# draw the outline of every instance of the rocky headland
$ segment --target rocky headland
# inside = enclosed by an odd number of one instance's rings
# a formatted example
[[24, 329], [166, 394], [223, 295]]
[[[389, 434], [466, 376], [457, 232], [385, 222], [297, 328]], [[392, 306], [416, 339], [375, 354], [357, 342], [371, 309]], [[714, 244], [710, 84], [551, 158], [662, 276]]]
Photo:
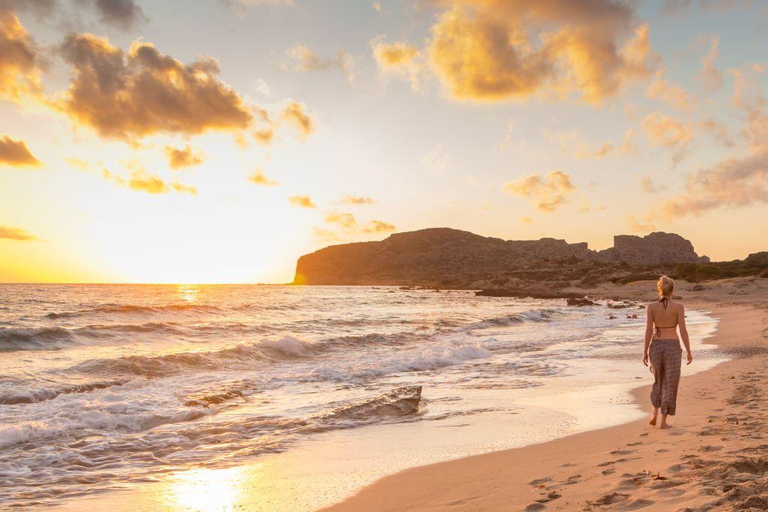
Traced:
[[677, 234], [656, 232], [643, 237], [628, 235], [615, 235], [613, 247], [598, 251], [590, 249], [586, 243], [569, 243], [564, 240], [550, 238], [528, 241], [503, 240], [448, 228], [432, 228], [417, 231], [394, 234], [381, 241], [334, 245], [303, 256], [298, 259], [294, 284], [329, 285], [385, 285], [414, 286], [445, 289], [469, 289], [484, 290], [487, 295], [569, 296], [606, 282], [623, 284], [667, 274], [692, 281], [765, 274], [768, 267], [768, 252], [754, 254], [743, 260], [712, 263], [708, 257], [697, 254], [691, 242]]

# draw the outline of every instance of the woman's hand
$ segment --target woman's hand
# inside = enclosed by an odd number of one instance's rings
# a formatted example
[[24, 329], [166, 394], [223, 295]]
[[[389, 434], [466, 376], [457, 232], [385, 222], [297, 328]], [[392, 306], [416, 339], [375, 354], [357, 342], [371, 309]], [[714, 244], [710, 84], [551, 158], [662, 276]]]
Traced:
[[[648, 366], [648, 354], [646, 351], [643, 356], [643, 364], [646, 366]], [[689, 353], [689, 357], [690, 359], [690, 355]]]
[[689, 365], [692, 363], [693, 359], [693, 357], [691, 351], [687, 351], [687, 365]]

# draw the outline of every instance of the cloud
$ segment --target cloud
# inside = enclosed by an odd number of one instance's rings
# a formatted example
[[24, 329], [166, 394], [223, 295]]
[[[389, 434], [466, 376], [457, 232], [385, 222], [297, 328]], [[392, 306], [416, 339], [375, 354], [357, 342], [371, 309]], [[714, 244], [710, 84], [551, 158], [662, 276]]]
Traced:
[[65, 162], [70, 166], [79, 170], [86, 171], [90, 169], [90, 163], [80, 158], [71, 157], [73, 158], [65, 158]]
[[723, 11], [735, 8], [744, 8], [752, 4], [754, 0], [665, 0], [662, 12], [668, 15], [677, 15], [682, 14], [695, 7], [704, 10], [708, 10]]
[[248, 180], [257, 185], [270, 187], [279, 185], [278, 182], [270, 179], [266, 176], [263, 170], [256, 168], [254, 172], [250, 176], [249, 174]]
[[693, 215], [697, 216], [709, 211], [725, 207], [743, 207], [759, 202], [768, 202], [768, 149], [764, 149], [744, 157], [727, 159], [711, 167], [702, 169], [688, 176], [684, 193], [668, 199], [661, 207], [660, 216], [666, 219], [680, 216]]
[[296, 127], [300, 134], [305, 137], [311, 134], [315, 131], [315, 121], [307, 112], [306, 106], [299, 102], [295, 101], [289, 101], [282, 111], [282, 118]]
[[422, 66], [420, 62], [420, 53], [417, 47], [402, 42], [388, 43], [382, 35], [371, 41], [371, 45], [374, 58], [381, 72], [397, 74], [406, 78], [410, 81], [411, 85], [414, 90], [419, 90], [421, 85], [420, 74]]
[[656, 183], [650, 175], [643, 176], [640, 181], [640, 187], [643, 192], [649, 194], [656, 194], [666, 189], [666, 186], [663, 184]]
[[19, 228], [10, 227], [4, 226], [0, 226], [0, 239], [12, 240], [17, 241], [35, 241], [39, 239], [36, 236], [26, 231]]
[[197, 195], [197, 191], [195, 187], [188, 186], [177, 182], [166, 182], [157, 176], [148, 174], [142, 169], [137, 169], [131, 172], [127, 180], [126, 179], [112, 173], [107, 168], [102, 168], [102, 176], [107, 180], [132, 190], [143, 192], [150, 194], [165, 194], [174, 191], [180, 193], [186, 193], [192, 195]]
[[313, 232], [315, 240], [321, 243], [333, 243], [344, 242], [344, 240], [339, 234], [332, 230], [325, 229], [316, 227], [313, 227]]
[[396, 226], [382, 221], [372, 220], [369, 226], [363, 228], [363, 232], [368, 233], [383, 233], [392, 232], [396, 231]]
[[533, 174], [514, 182], [509, 182], [504, 185], [504, 189], [507, 193], [521, 196], [533, 202], [540, 211], [547, 212], [554, 212], [567, 201], [568, 197], [575, 189], [570, 180], [571, 176], [560, 171], [548, 172], [545, 179], [540, 175]]
[[658, 71], [650, 85], [646, 90], [646, 96], [651, 99], [659, 100], [674, 108], [685, 111], [690, 111], [693, 107], [695, 102], [684, 88], [678, 85], [670, 82], [663, 77], [663, 71]]
[[375, 234], [392, 232], [396, 231], [396, 227], [389, 223], [377, 220], [373, 220], [369, 223], [361, 226], [353, 214], [346, 212], [333, 211], [327, 213], [324, 219], [326, 223], [334, 226], [342, 233], [331, 231], [337, 239], [341, 240], [341, 233], [348, 235]]
[[445, 171], [449, 166], [451, 162], [450, 156], [446, 155], [441, 144], [437, 144], [422, 160], [422, 164], [429, 168], [432, 172], [439, 173]]
[[103, 39], [90, 34], [75, 34], [67, 37], [61, 47], [61, 53], [72, 68], [72, 82], [63, 97], [56, 102], [57, 106], [79, 124], [92, 128], [102, 137], [125, 140], [161, 133], [189, 135], [214, 130], [238, 131], [247, 128], [253, 119], [252, 113], [238, 94], [218, 79], [218, 62], [211, 58], [203, 58], [187, 65], [159, 52], [151, 43], [135, 41], [127, 53]]
[[626, 155], [635, 151], [635, 147], [633, 141], [634, 132], [632, 129], [628, 129], [625, 133], [623, 142], [617, 145], [612, 142], [605, 142], [597, 150], [592, 150], [578, 149], [573, 156], [578, 159], [601, 158], [611, 155]]
[[165, 146], [165, 152], [169, 162], [170, 167], [173, 169], [179, 169], [199, 165], [205, 161], [205, 156], [201, 151], [193, 149], [190, 145], [187, 145], [183, 148], [176, 148], [169, 146]]
[[730, 135], [728, 128], [724, 125], [711, 118], [698, 122], [697, 126], [710, 135], [712, 139], [719, 143], [725, 147], [730, 148], [736, 146]]
[[505, 151], [511, 147], [513, 142], [513, 133], [515, 129], [515, 124], [513, 121], [509, 121], [506, 126], [505, 133], [503, 140], [496, 146], [496, 150], [501, 151]]
[[39, 19], [43, 19], [53, 13], [57, 6], [57, 0], [0, 0], [0, 10], [7, 10], [15, 12], [29, 12], [34, 15]]
[[710, 46], [709, 51], [701, 60], [702, 67], [698, 75], [698, 79], [702, 84], [704, 89], [709, 92], [713, 92], [719, 90], [723, 87], [723, 72], [715, 66], [715, 61], [719, 56], [719, 38], [715, 36], [707, 38]]
[[627, 215], [627, 221], [629, 226], [629, 230], [634, 233], [641, 234], [646, 234], [655, 231], [655, 227], [652, 223], [647, 220], [643, 221], [639, 219], [633, 215]]
[[368, 205], [375, 204], [378, 202], [370, 197], [365, 197], [349, 195], [345, 195], [340, 201], [340, 204], [349, 205]]
[[675, 153], [675, 160], [677, 161], [683, 158], [687, 153], [687, 147], [693, 140], [695, 131], [693, 124], [685, 123], [673, 117], [657, 112], [653, 112], [644, 118], [641, 124], [646, 131], [650, 140], [654, 145], [671, 148]]
[[533, 221], [531, 217], [529, 216], [524, 216], [519, 219], [522, 224], [532, 224]]
[[135, 4], [134, 0], [95, 0], [95, 6], [102, 22], [110, 24], [124, 30], [131, 28], [136, 23], [147, 20], [141, 8]]
[[0, 137], [0, 165], [5, 165], [15, 167], [38, 167], [42, 164], [37, 158], [32, 155], [25, 142], [21, 140], [13, 140], [7, 134]]
[[622, 86], [644, 78], [653, 72], [659, 59], [650, 46], [647, 26], [634, 26], [635, 14], [631, 4], [615, 0], [594, 0], [579, 2], [568, 0], [550, 0], [546, 2], [532, 2], [528, 0], [432, 0], [431, 3], [448, 7], [432, 28], [428, 52], [431, 65], [453, 99], [478, 101], [523, 100], [536, 94], [559, 98], [569, 96], [588, 103], [599, 103], [617, 93]]
[[325, 217], [325, 222], [329, 224], [335, 224], [344, 229], [349, 230], [357, 230], [358, 224], [353, 214], [349, 213], [341, 212], [329, 212]]
[[315, 208], [317, 207], [312, 200], [310, 195], [294, 195], [288, 197], [290, 204], [297, 207], [306, 208]]
[[286, 69], [291, 69], [295, 71], [312, 72], [332, 70], [334, 69], [342, 72], [349, 84], [353, 84], [355, 77], [354, 70], [355, 62], [353, 58], [339, 47], [336, 58], [323, 58], [318, 56], [307, 47], [303, 45], [296, 45], [285, 52], [293, 63], [282, 66]]
[[3, 8], [0, 3], [0, 100], [5, 100], [17, 102], [25, 95], [37, 95], [41, 92], [40, 79], [41, 62], [40, 51], [34, 41], [12, 11]]

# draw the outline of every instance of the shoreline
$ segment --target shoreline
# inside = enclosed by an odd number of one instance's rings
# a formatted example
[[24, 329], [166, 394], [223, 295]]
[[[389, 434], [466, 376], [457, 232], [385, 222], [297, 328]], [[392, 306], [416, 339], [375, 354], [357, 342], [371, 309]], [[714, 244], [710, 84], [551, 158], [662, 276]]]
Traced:
[[[661, 505], [681, 508], [717, 503], [765, 508], [748, 496], [768, 490], [764, 467], [760, 478], [755, 479], [755, 474], [740, 475], [739, 467], [753, 467], [756, 463], [737, 456], [742, 449], [758, 450], [754, 455], [768, 455], [768, 445], [760, 445], [761, 436], [733, 435], [728, 432], [748, 423], [730, 411], [734, 394], [744, 394], [739, 415], [754, 421], [759, 410], [761, 426], [768, 426], [768, 409], [764, 412], [759, 390], [748, 387], [768, 374], [768, 339], [768, 307], [764, 294], [740, 292], [750, 280], [735, 279], [714, 285], [684, 301], [690, 308], [707, 309], [719, 320], [716, 331], [705, 342], [733, 354], [734, 358], [709, 369], [683, 378], [679, 395], [679, 415], [669, 419], [674, 428], [666, 431], [647, 426], [647, 419], [580, 433], [543, 443], [483, 454], [412, 468], [384, 477], [324, 511], [370, 510], [374, 511], [458, 509], [487, 510], [561, 510], [614, 508], [637, 509]], [[638, 286], [596, 290], [602, 296], [613, 298], [643, 298], [648, 292]], [[637, 406], [648, 409], [650, 384], [634, 388], [631, 393]], [[760, 281], [756, 281], [761, 292], [765, 287]], [[721, 295], [735, 295], [724, 300]]]

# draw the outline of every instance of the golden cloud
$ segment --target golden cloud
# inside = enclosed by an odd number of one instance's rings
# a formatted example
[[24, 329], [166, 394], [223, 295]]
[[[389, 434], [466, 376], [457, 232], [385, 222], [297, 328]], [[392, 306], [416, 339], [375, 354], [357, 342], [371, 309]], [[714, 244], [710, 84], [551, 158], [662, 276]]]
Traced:
[[569, 196], [575, 189], [570, 180], [571, 176], [560, 171], [554, 171], [548, 173], [545, 178], [539, 175], [533, 174], [514, 182], [509, 182], [504, 185], [504, 189], [507, 193], [521, 196], [528, 199], [536, 205], [537, 209], [544, 212], [554, 212], [565, 203]]
[[127, 180], [112, 173], [108, 169], [102, 168], [102, 174], [105, 179], [132, 190], [143, 192], [150, 194], [165, 194], [174, 191], [181, 193], [186, 193], [192, 195], [197, 195], [197, 188], [176, 182], [166, 182], [157, 176], [148, 174], [142, 169], [137, 169], [131, 172]]
[[365, 205], [376, 204], [376, 201], [370, 197], [365, 197], [349, 195], [345, 195], [340, 202], [341, 204], [350, 205]]
[[288, 197], [290, 204], [297, 207], [306, 208], [315, 208], [317, 207], [312, 200], [310, 195], [294, 195]]
[[278, 182], [270, 179], [266, 176], [263, 170], [256, 168], [254, 172], [248, 177], [248, 180], [257, 185], [264, 186], [276, 186], [280, 184]]
[[685, 154], [686, 149], [688, 145], [694, 138], [694, 125], [682, 122], [676, 118], [657, 112], [653, 112], [644, 118], [641, 124], [646, 131], [651, 142], [658, 146], [668, 147], [674, 149], [678, 158]]
[[34, 241], [39, 239], [36, 236], [26, 231], [19, 228], [10, 227], [4, 226], [0, 226], [0, 239], [3, 239], [19, 241]]
[[768, 202], [768, 149], [744, 157], [728, 159], [712, 167], [703, 169], [688, 176], [684, 193], [669, 199], [661, 206], [661, 217], [668, 219], [673, 217], [689, 215], [700, 215], [709, 211], [723, 207], [742, 207], [758, 202]]
[[37, 46], [26, 30], [21, 24], [15, 14], [0, 5], [0, 99], [17, 102], [25, 95], [38, 95], [41, 91], [39, 74], [41, 63]]
[[335, 69], [341, 71], [346, 78], [348, 83], [352, 84], [355, 78], [354, 71], [354, 59], [342, 49], [337, 49], [337, 58], [326, 58], [320, 57], [307, 47], [303, 45], [297, 45], [287, 50], [287, 54], [292, 61], [292, 65], [283, 65], [284, 68], [291, 69], [295, 71], [311, 72], [331, 70]]
[[336, 225], [340, 230], [348, 235], [381, 233], [392, 232], [397, 229], [394, 225], [378, 220], [374, 220], [366, 225], [360, 225], [352, 213], [333, 211], [326, 214], [325, 219], [325, 223]]
[[399, 74], [406, 77], [410, 80], [412, 87], [417, 91], [420, 87], [420, 77], [419, 77], [421, 66], [419, 62], [420, 52], [415, 46], [401, 42], [391, 43], [387, 43], [383, 37], [378, 37], [371, 42], [372, 49], [374, 58], [379, 68], [383, 72], [389, 72]]
[[282, 112], [282, 118], [288, 122], [294, 125], [302, 136], [306, 137], [315, 131], [315, 123], [312, 117], [306, 112], [306, 106], [299, 102], [295, 101], [290, 101], [285, 107]]
[[672, 83], [663, 77], [663, 71], [659, 70], [656, 74], [653, 80], [646, 91], [646, 96], [651, 99], [659, 100], [677, 109], [689, 111], [693, 108], [695, 102], [690, 96], [687, 91], [680, 86]]
[[658, 64], [658, 56], [652, 51], [646, 26], [634, 27], [634, 11], [627, 3], [614, 0], [597, 0], [586, 2], [574, 2], [570, 0], [552, 0], [545, 2], [531, 2], [527, 0], [431, 0], [435, 4], [449, 7], [433, 27], [429, 50], [430, 62], [452, 97], [461, 100], [493, 101], [526, 98], [537, 93], [558, 97], [570, 95], [589, 103], [598, 103], [616, 93], [622, 85], [648, 76]]
[[0, 165], [5, 165], [15, 167], [38, 167], [42, 164], [37, 158], [32, 155], [25, 142], [21, 140], [13, 140], [7, 134], [0, 137]]
[[173, 169], [179, 169], [199, 165], [205, 161], [205, 156], [201, 151], [193, 149], [190, 145], [187, 145], [183, 148], [176, 148], [169, 146], [165, 146], [165, 152], [169, 162], [170, 167]]
[[77, 122], [93, 129], [102, 137], [126, 140], [159, 133], [180, 134], [197, 134], [212, 130], [243, 130], [250, 125], [253, 115], [240, 96], [218, 79], [218, 62], [211, 58], [200, 59], [188, 65], [161, 53], [151, 43], [135, 41], [127, 54], [121, 49], [111, 45], [107, 39], [88, 34], [75, 34], [67, 37], [61, 47], [62, 56], [72, 65], [72, 82], [63, 97], [55, 105]]
[[369, 226], [363, 228], [364, 233], [381, 233], [392, 232], [396, 231], [396, 227], [393, 225], [382, 221], [372, 220]]

